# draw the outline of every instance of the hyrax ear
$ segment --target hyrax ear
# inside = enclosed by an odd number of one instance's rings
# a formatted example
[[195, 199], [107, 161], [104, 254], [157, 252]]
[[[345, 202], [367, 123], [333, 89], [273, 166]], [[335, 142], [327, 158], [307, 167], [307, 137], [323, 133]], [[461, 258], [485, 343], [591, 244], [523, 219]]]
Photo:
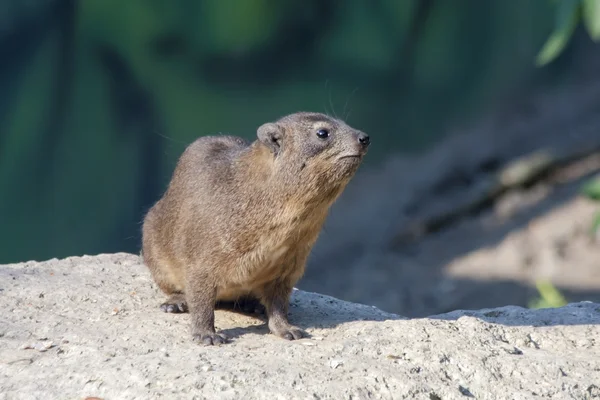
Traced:
[[275, 155], [279, 153], [283, 136], [283, 129], [278, 124], [274, 123], [266, 123], [258, 128], [257, 133], [258, 139], [263, 143], [268, 146]]

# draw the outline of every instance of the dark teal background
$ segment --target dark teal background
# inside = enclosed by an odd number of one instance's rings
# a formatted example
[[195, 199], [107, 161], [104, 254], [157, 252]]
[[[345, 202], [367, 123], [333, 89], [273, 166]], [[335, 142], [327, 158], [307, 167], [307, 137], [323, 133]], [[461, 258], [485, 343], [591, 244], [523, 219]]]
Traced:
[[226, 132], [252, 139], [259, 124], [298, 110], [328, 112], [371, 134], [374, 140], [366, 166], [376, 164], [392, 153], [422, 151], [439, 141], [450, 126], [472, 120], [493, 107], [510, 102], [534, 87], [558, 85], [570, 77], [569, 48], [558, 61], [542, 69], [534, 67], [535, 56], [555, 24], [551, 1], [460, 0], [446, 1], [411, 0], [282, 1], [256, 0], [233, 1], [151, 0], [42, 0], [1, 2], [0, 18], [0, 263], [103, 252], [138, 251], [140, 222], [146, 209], [159, 197], [181, 152], [196, 136]]

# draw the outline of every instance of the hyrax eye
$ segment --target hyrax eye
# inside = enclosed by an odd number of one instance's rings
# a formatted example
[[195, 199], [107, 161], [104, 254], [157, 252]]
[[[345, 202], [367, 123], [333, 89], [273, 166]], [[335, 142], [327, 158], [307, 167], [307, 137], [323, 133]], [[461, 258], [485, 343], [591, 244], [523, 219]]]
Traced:
[[322, 139], [325, 139], [329, 137], [329, 131], [326, 129], [320, 129], [316, 132], [318, 137]]

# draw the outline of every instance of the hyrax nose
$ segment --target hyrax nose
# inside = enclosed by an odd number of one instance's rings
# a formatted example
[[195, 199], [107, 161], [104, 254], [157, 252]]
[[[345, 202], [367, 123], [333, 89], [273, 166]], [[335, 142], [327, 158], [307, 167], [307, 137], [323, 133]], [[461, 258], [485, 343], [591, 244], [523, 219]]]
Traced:
[[370, 136], [362, 132], [361, 131], [358, 135], [358, 141], [362, 147], [366, 148], [368, 147], [370, 143]]

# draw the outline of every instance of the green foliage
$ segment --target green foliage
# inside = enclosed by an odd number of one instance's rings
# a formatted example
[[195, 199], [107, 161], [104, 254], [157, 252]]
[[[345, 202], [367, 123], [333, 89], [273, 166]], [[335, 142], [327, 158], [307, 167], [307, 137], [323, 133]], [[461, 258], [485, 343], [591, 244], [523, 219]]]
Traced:
[[[539, 295], [529, 303], [529, 308], [547, 308], [560, 307], [567, 304], [567, 301], [558, 289], [557, 289], [548, 281], [540, 281], [535, 284]], [[600, 178], [595, 178], [584, 184], [581, 189], [581, 193], [588, 198], [595, 201], [600, 201]], [[597, 236], [600, 231], [600, 212], [595, 214], [591, 223], [591, 232], [592, 236]]]
[[591, 231], [593, 236], [598, 236], [598, 235], [600, 232], [600, 212], [597, 212], [594, 217], [592, 221], [591, 227]]
[[536, 61], [536, 65], [541, 66], [545, 65], [556, 59], [562, 52], [568, 44], [580, 21], [583, 21], [584, 26], [592, 40], [596, 41], [600, 41], [600, 1], [596, 0], [558, 0], [556, 15], [556, 20], [554, 30], [538, 54]]
[[591, 200], [600, 201], [600, 178], [595, 178], [583, 185], [582, 190], [582, 194]]
[[[546, 308], [559, 307], [567, 304], [567, 301], [557, 288], [556, 289], [549, 281], [540, 281], [535, 284], [538, 292], [538, 297], [530, 301], [529, 306], [531, 308]], [[600, 178], [595, 178], [584, 184], [581, 189], [581, 193], [588, 198], [595, 201], [600, 201]], [[591, 225], [591, 232], [592, 236], [597, 236], [600, 231], [600, 212], [597, 212], [594, 216]]]
[[538, 66], [544, 65], [554, 60], [563, 51], [570, 39], [578, 23], [580, 11], [579, 0], [561, 0], [558, 7], [557, 18], [555, 29], [546, 42], [537, 57], [536, 62]]
[[291, 111], [316, 110], [347, 117], [350, 123], [377, 136], [366, 162], [376, 162], [387, 153], [419, 151], [439, 138], [447, 121], [465, 119], [523, 82], [535, 67], [531, 62], [552, 25], [553, 8], [544, 2], [522, 2], [518, 7], [504, 0], [445, 2], [381, 0], [376, 2], [307, 0], [302, 2], [254, 0], [200, 2], [196, 0], [94, 0], [78, 1], [55, 0], [17, 9], [9, 7], [0, 24], [0, 209], [0, 262], [114, 251], [138, 251], [140, 222], [149, 205], [159, 197], [183, 148], [198, 136], [225, 132], [253, 139], [257, 125]]
[[[583, 185], [581, 191], [584, 196], [592, 200], [596, 201], [600, 201], [600, 178], [596, 178], [591, 180]], [[596, 237], [600, 232], [600, 212], [597, 212], [594, 217], [591, 224], [591, 232], [592, 236]]]
[[561, 307], [567, 304], [567, 301], [564, 297], [555, 287], [551, 282], [543, 280], [536, 282], [536, 287], [538, 291], [539, 297], [536, 298], [529, 302], [529, 308], [539, 309], [540, 308], [552, 308]]
[[600, 40], [600, 2], [597, 0], [582, 0], [582, 9], [583, 21], [586, 28], [591, 38], [595, 41]]

